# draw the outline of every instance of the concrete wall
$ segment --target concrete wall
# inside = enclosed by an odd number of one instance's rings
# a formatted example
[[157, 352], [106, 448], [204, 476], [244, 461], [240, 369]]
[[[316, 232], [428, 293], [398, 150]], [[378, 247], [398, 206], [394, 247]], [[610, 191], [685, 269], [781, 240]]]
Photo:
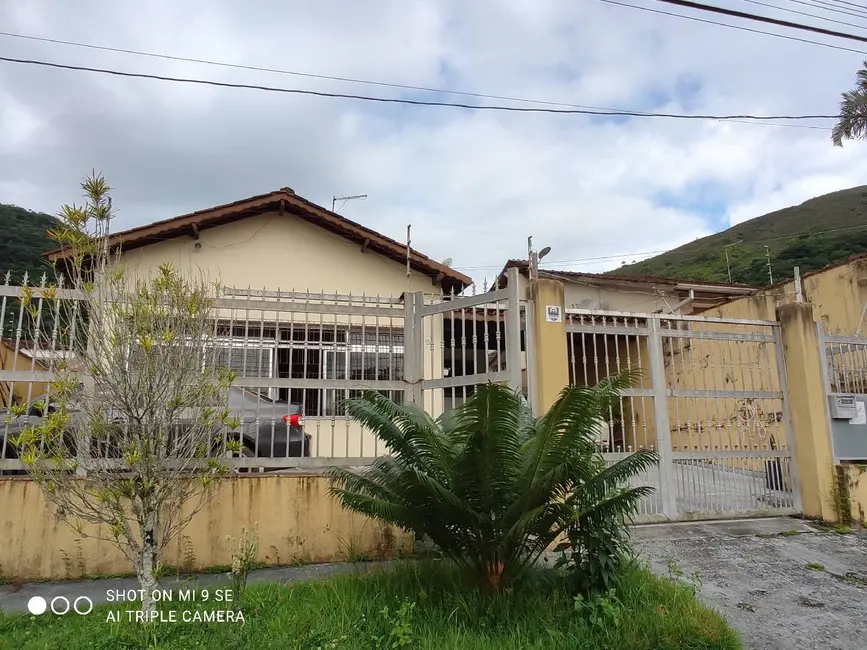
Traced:
[[863, 526], [867, 526], [867, 465], [847, 464], [842, 466], [844, 473], [843, 479], [847, 481], [849, 496], [850, 515], [853, 522], [859, 523]]
[[361, 253], [361, 246], [291, 215], [280, 215], [275, 212], [201, 231], [198, 242], [191, 237], [179, 237], [122, 253], [122, 263], [131, 269], [149, 272], [162, 263], [171, 262], [185, 272], [203, 273], [212, 280], [218, 280], [226, 286], [268, 290], [326, 292], [373, 296], [398, 296], [407, 291], [419, 291], [439, 295], [439, 290], [429, 277], [412, 271], [408, 288], [405, 266], [371, 251]]
[[[192, 570], [231, 564], [231, 545], [227, 537], [239, 538], [243, 528], [258, 529], [259, 548], [258, 560], [270, 565], [337, 561], [366, 556], [390, 556], [410, 550], [413, 538], [399, 530], [348, 512], [327, 494], [327, 479], [320, 476], [247, 476], [221, 479], [213, 494], [182, 534], [164, 553], [163, 563]], [[60, 579], [91, 575], [125, 574], [134, 571], [127, 559], [109, 543], [91, 538], [83, 538], [58, 516], [56, 508], [45, 500], [39, 487], [29, 479], [0, 479], [0, 526], [3, 542], [0, 546], [0, 575], [23, 580]]]
[[[804, 302], [811, 305], [814, 321], [823, 323], [829, 330], [850, 334], [854, 332], [859, 326], [864, 305], [867, 300], [867, 259], [855, 259], [845, 264], [805, 275], [802, 279], [802, 290]], [[775, 309], [779, 306], [796, 302], [796, 293], [794, 280], [764, 290], [756, 294], [726, 303], [719, 307], [705, 311], [700, 315], [722, 316], [732, 318], [775, 319]], [[867, 322], [861, 325], [867, 333]]]

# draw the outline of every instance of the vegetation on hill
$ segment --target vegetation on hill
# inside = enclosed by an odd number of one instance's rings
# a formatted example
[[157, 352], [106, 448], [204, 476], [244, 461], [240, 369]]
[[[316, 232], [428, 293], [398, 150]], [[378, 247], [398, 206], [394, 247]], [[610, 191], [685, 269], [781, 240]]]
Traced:
[[47, 234], [48, 230], [57, 226], [59, 222], [55, 217], [44, 213], [33, 212], [14, 205], [0, 204], [0, 268], [0, 278], [4, 277], [6, 272], [12, 272], [11, 281], [19, 284], [25, 271], [32, 278], [38, 278], [50, 269], [43, 258], [43, 253], [57, 247]]
[[802, 274], [843, 260], [855, 254], [867, 253], [867, 186], [860, 186], [813, 198], [803, 203], [755, 218], [713, 235], [695, 241], [652, 258], [612, 270], [612, 274], [665, 276], [693, 280], [725, 282], [729, 280], [726, 264], [726, 250], [728, 255], [732, 281], [761, 286], [769, 284], [767, 252], [769, 253], [774, 282], [793, 277], [793, 268], [798, 265]]

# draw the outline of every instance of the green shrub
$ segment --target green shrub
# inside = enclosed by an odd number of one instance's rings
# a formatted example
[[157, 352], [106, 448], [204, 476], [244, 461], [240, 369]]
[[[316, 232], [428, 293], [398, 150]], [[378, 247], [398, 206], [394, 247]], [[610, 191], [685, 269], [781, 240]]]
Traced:
[[502, 591], [527, 572], [541, 555], [564, 531], [570, 535], [570, 568], [576, 576], [587, 574], [587, 584], [606, 586], [619, 564], [626, 518], [651, 487], [624, 488], [624, 480], [656, 463], [656, 452], [642, 450], [606, 469], [597, 442], [597, 428], [634, 376], [627, 373], [604, 380], [594, 387], [566, 388], [545, 416], [535, 419], [516, 393], [499, 385], [481, 386], [462, 406], [436, 420], [415, 405], [394, 403], [375, 392], [346, 402], [346, 412], [379, 436], [391, 453], [359, 472], [338, 468], [330, 470], [331, 494], [350, 510], [426, 535], [438, 546], [444, 556], [467, 571], [487, 590]]

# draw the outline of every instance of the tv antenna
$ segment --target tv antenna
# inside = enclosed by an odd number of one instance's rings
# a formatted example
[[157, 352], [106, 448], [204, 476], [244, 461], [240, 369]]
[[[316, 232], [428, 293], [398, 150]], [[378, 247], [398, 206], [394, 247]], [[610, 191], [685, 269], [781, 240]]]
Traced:
[[337, 201], [341, 201], [341, 209], [347, 201], [354, 200], [366, 200], [369, 196], [365, 194], [361, 194], [359, 195], [343, 196], [339, 197], [335, 195], [332, 201], [332, 212], [335, 212], [335, 205]]

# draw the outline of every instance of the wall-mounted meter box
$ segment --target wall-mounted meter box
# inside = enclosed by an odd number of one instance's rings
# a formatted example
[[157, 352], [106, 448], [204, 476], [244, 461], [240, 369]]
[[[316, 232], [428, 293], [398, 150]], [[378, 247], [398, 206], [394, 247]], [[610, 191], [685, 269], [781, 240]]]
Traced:
[[854, 394], [833, 394], [829, 396], [829, 408], [831, 419], [853, 420], [857, 415], [856, 398]]

